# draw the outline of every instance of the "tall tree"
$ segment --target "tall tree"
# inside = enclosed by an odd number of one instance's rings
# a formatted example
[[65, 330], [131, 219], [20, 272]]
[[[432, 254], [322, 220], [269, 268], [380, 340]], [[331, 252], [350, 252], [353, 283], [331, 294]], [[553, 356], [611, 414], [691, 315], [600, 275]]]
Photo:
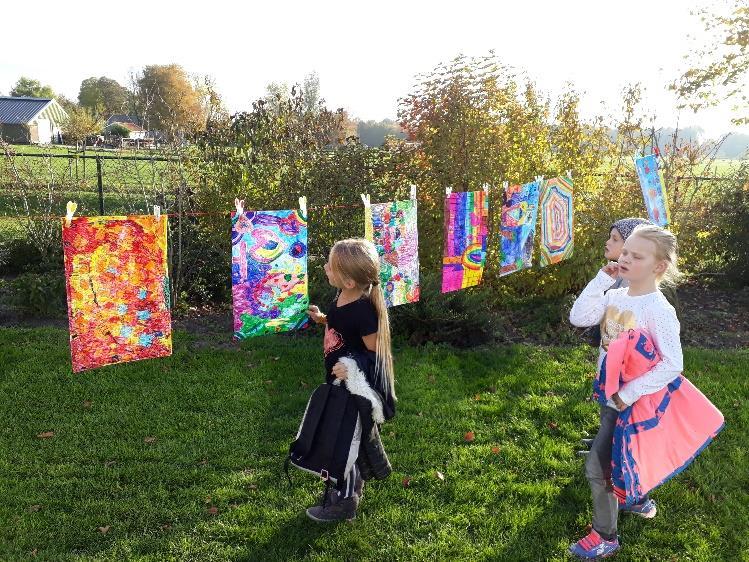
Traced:
[[18, 80], [10, 93], [11, 96], [24, 96], [42, 98], [51, 98], [55, 95], [53, 89], [48, 85], [43, 85], [37, 80], [22, 76]]
[[116, 113], [120, 113], [127, 109], [128, 97], [128, 91], [114, 79], [108, 78], [103, 76], [98, 78], [92, 77], [83, 80], [81, 84], [78, 96], [78, 101], [81, 106], [90, 110], [98, 117], [108, 117]]
[[135, 103], [138, 114], [142, 116], [147, 128], [159, 130], [169, 138], [176, 138], [182, 135], [204, 130], [206, 123], [206, 115], [201, 94], [180, 65], [172, 64], [168, 65], [150, 65], [145, 67], [140, 75], [136, 77]]
[[734, 109], [737, 113], [733, 120], [737, 124], [749, 123], [749, 99], [745, 93], [749, 76], [749, 6], [745, 0], [730, 0], [728, 10], [722, 13], [712, 12], [705, 8], [698, 12], [710, 40], [708, 45], [703, 48], [695, 50], [688, 58], [690, 66], [671, 86], [681, 98], [681, 107], [688, 107], [695, 111], [727, 101], [735, 102]]

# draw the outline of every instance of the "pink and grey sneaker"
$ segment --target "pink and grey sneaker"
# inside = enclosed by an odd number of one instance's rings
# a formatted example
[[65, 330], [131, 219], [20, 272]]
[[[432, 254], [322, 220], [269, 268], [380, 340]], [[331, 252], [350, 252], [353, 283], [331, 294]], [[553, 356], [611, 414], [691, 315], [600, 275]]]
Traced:
[[597, 560], [609, 557], [615, 554], [620, 548], [618, 538], [609, 541], [604, 539], [593, 528], [588, 535], [569, 547], [569, 552], [580, 559], [585, 560]]
[[623, 513], [631, 513], [647, 519], [654, 518], [657, 513], [657, 506], [654, 500], [649, 499], [641, 503], [628, 506], [622, 503], [619, 503], [619, 511]]

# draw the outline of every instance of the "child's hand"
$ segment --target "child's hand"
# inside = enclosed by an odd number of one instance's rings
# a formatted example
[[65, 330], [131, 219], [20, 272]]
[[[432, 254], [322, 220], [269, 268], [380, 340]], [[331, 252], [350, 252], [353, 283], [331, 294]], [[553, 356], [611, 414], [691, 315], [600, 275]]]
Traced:
[[620, 412], [626, 409], [628, 405], [624, 403], [619, 396], [618, 393], [614, 393], [611, 398], [617, 408]]
[[619, 275], [619, 266], [617, 262], [611, 261], [605, 266], [600, 270], [602, 271], [614, 279], [617, 279]]
[[314, 305], [310, 305], [308, 308], [308, 314], [313, 321], [317, 324], [326, 323], [326, 315], [321, 313], [318, 307]]
[[342, 362], [338, 361], [332, 369], [332, 374], [339, 380], [346, 380], [348, 375], [347, 368]]

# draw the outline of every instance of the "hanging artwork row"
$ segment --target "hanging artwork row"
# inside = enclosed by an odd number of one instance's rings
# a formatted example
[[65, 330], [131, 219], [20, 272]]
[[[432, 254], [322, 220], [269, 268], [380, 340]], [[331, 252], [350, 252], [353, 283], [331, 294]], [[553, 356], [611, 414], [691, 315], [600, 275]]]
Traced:
[[[62, 226], [72, 363], [75, 372], [111, 364], [170, 355], [172, 350], [169, 281], [167, 266], [168, 216], [161, 217], [156, 207], [154, 215], [95, 217], [71, 217], [76, 207], [71, 202]], [[233, 336], [238, 340], [259, 335], [298, 330], [308, 325], [308, 238], [306, 198], [300, 198], [300, 209], [245, 211], [241, 201], [235, 200], [236, 210], [231, 217]], [[540, 265], [556, 264], [573, 254], [573, 182], [569, 176], [503, 187], [501, 204], [500, 247], [501, 276], [531, 267], [537, 216], [541, 221]], [[365, 214], [365, 236], [373, 242], [380, 257], [381, 282], [387, 306], [418, 302], [420, 295], [417, 206], [414, 186], [409, 199], [371, 204], [368, 196], [363, 195]], [[456, 291], [481, 284], [487, 255], [489, 206], [488, 186], [479, 191], [454, 193], [448, 188], [444, 203], [444, 240], [442, 264], [442, 292]]]

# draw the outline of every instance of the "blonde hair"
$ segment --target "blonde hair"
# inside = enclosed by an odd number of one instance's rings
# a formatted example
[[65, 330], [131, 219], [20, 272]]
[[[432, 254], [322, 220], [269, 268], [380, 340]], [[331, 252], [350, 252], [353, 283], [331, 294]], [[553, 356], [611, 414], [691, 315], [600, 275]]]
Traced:
[[681, 278], [681, 274], [678, 269], [677, 260], [678, 246], [676, 237], [672, 232], [668, 230], [653, 224], [643, 224], [635, 227], [630, 236], [638, 236], [654, 243], [656, 249], [655, 256], [658, 261], [662, 260], [666, 262], [667, 266], [664, 272], [657, 277], [657, 284], [676, 285]]
[[335, 243], [330, 252], [329, 263], [332, 270], [337, 276], [353, 281], [360, 290], [366, 294], [375, 308], [378, 318], [378, 327], [376, 343], [376, 361], [375, 370], [385, 391], [395, 398], [395, 386], [389, 321], [388, 312], [380, 280], [380, 262], [377, 250], [373, 243], [363, 238], [353, 238], [339, 241]]

